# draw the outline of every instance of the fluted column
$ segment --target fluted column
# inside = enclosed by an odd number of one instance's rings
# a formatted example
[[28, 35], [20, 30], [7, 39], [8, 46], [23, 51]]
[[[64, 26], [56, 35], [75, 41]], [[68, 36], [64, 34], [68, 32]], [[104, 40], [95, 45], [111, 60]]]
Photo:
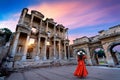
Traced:
[[47, 44], [47, 38], [45, 38], [45, 42], [44, 46], [45, 44], [44, 53], [44, 60], [48, 59], [46, 57], [46, 51], [47, 47], [46, 42]]
[[60, 25], [59, 27], [59, 38], [60, 36]]
[[66, 34], [65, 30], [65, 28], [63, 32], [64, 34], [64, 40], [66, 39], [65, 35], [66, 36], [65, 32]]
[[68, 59], [70, 59], [70, 49], [68, 44]]
[[20, 34], [20, 32], [16, 32], [15, 38], [12, 49], [11, 56], [14, 57], [15, 55], [18, 42]]
[[37, 61], [41, 58], [39, 57], [40, 51], [40, 43], [41, 39], [38, 35], [38, 39], [37, 48], [37, 52], [35, 57], [35, 61]]
[[66, 46], [64, 41], [64, 57], [65, 61], [67, 59], [66, 50]]
[[28, 9], [26, 8], [24, 8], [20, 17], [19, 22], [21, 24], [23, 24], [26, 13], [27, 15]]
[[30, 26], [30, 28], [32, 28], [33, 22], [34, 15], [32, 13], [31, 15]]
[[11, 54], [9, 55], [13, 58], [10, 58], [10, 61], [8, 65], [6, 66], [9, 68], [15, 67], [14, 66], [14, 58], [16, 51], [17, 46], [20, 34], [20, 32], [17, 32], [15, 36], [14, 42], [12, 48]]
[[68, 38], [68, 29], [67, 27], [66, 36], [67, 34], [67, 40]]
[[56, 36], [54, 34], [54, 59], [56, 59], [56, 55], [55, 57], [56, 53]]
[[56, 59], [56, 55], [55, 57], [56, 53], [56, 26], [54, 24], [54, 59]]
[[47, 20], [46, 31], [47, 33], [48, 30], [48, 22]]
[[26, 61], [27, 50], [28, 48], [28, 44], [30, 36], [28, 35], [26, 40], [25, 47], [23, 52], [22, 61]]
[[61, 41], [59, 41], [59, 59], [61, 59]]
[[35, 61], [37, 61], [41, 58], [39, 57], [40, 51], [40, 45], [41, 37], [40, 39], [40, 32], [42, 25], [42, 18], [40, 24], [40, 25], [38, 33], [39, 33], [38, 35], [38, 39], [37, 48], [37, 53], [35, 59]]

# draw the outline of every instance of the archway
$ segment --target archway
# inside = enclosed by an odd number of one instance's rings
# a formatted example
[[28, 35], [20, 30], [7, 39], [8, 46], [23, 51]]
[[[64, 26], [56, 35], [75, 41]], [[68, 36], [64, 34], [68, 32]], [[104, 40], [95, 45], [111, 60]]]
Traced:
[[95, 49], [93, 55], [94, 53], [94, 58], [96, 62], [97, 65], [104, 65], [106, 63], [106, 59], [104, 58], [106, 58], [105, 53], [103, 49], [104, 48], [97, 48]]
[[109, 49], [113, 59], [115, 65], [116, 65], [120, 64], [120, 42], [115, 43], [111, 44], [110, 48]]

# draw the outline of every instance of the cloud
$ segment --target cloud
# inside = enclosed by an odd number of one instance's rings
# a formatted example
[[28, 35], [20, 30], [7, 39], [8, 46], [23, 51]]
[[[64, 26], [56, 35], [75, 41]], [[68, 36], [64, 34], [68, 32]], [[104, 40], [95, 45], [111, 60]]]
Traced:
[[[72, 29], [80, 27], [84, 27], [90, 25], [88, 26], [92, 26], [105, 23], [109, 23], [116, 20], [117, 19], [119, 19], [115, 17], [112, 21], [111, 17], [112, 15], [108, 14], [114, 10], [115, 11], [120, 8], [120, 5], [117, 5], [105, 7], [101, 7], [102, 5], [100, 4], [104, 2], [99, 3], [99, 2], [90, 3], [86, 2], [78, 1], [64, 2], [64, 1], [62, 2], [57, 2], [49, 3], [51, 2], [45, 3], [41, 3], [43, 4], [33, 6], [29, 6], [30, 10], [37, 10], [44, 14], [46, 16], [44, 17], [52, 18], [59, 24], [63, 24], [64, 26], [69, 28]], [[97, 7], [99, 8], [96, 8]]]
[[[64, 26], [68, 26], [76, 24], [76, 23], [81, 21], [78, 21], [82, 18], [78, 17], [84, 15], [84, 13], [88, 12], [90, 9], [94, 7], [94, 6], [93, 4], [85, 6], [86, 4], [81, 2], [75, 1], [74, 2], [72, 1], [70, 2], [61, 2], [47, 3], [43, 3], [39, 5], [31, 6], [29, 6], [30, 11], [31, 10], [35, 10], [39, 11], [45, 15], [45, 17], [52, 18], [59, 24], [63, 24]], [[75, 25], [74, 27], [76, 27]], [[71, 28], [70, 26], [69, 28]]]
[[0, 28], [7, 28], [11, 30], [13, 33], [15, 31], [17, 23], [18, 23], [18, 20], [20, 15], [21, 14], [18, 13], [8, 16], [8, 20], [0, 21]]

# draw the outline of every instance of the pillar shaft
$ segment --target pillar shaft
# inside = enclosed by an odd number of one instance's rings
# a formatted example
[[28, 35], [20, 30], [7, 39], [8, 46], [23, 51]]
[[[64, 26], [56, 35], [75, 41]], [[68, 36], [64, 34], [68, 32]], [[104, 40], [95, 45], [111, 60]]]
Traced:
[[61, 41], [59, 41], [59, 59], [61, 59]]
[[27, 10], [23, 10], [23, 14], [22, 12], [20, 19], [19, 20], [20, 25], [21, 24], [25, 23], [24, 22], [25, 15], [27, 14]]
[[56, 26], [54, 24], [54, 59], [56, 59], [56, 55], [55, 57], [56, 53]]
[[66, 46], [64, 41], [64, 59], [67, 59], [66, 50]]
[[106, 58], [106, 60], [109, 66], [114, 66], [115, 65], [111, 54], [109, 51], [105, 50]]
[[48, 30], [48, 22], [47, 20], [46, 31], [47, 33]]
[[30, 28], [32, 28], [33, 22], [34, 15], [32, 13], [31, 15], [31, 19], [30, 24]]
[[45, 42], [44, 46], [45, 44], [44, 53], [44, 60], [48, 59], [46, 57], [46, 51], [47, 47], [46, 42], [47, 44], [47, 38], [45, 38]]
[[17, 32], [15, 38], [12, 49], [11, 56], [14, 57], [15, 55], [18, 42], [20, 34], [20, 32]]
[[68, 52], [67, 50], [68, 54], [68, 60], [70, 58], [70, 54], [69, 50], [70, 52], [69, 46], [68, 44], [68, 50], [67, 48]]
[[92, 65], [92, 61], [91, 61], [89, 48], [86, 48], [87, 54], [87, 61], [88, 65]]
[[22, 61], [26, 61], [27, 50], [28, 48], [28, 44], [30, 36], [28, 35], [26, 40], [25, 47], [23, 52]]
[[56, 59], [56, 55], [55, 57], [56, 53], [56, 36], [54, 36], [54, 59]]
[[41, 58], [39, 57], [40, 51], [40, 40], [41, 42], [40, 33], [42, 25], [42, 19], [41, 19], [39, 28], [38, 31], [39, 29], [38, 34], [38, 38], [37, 47], [37, 51], [35, 59], [37, 61]]

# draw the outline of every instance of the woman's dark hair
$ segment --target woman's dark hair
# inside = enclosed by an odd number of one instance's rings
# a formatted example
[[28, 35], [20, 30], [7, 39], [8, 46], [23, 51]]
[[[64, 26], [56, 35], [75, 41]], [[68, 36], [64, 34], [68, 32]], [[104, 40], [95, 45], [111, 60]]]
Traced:
[[80, 55], [77, 56], [81, 59], [82, 59], [83, 55], [81, 52]]

